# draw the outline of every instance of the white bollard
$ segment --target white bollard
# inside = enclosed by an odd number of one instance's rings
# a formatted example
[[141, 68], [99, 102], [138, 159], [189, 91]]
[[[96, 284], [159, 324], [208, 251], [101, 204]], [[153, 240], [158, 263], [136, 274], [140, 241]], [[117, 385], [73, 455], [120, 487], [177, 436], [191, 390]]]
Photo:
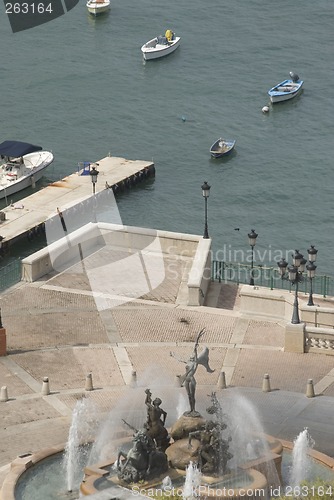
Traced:
[[8, 400], [8, 395], [7, 386], [2, 386], [4, 387], [1, 387], [0, 397], [0, 401], [3, 402], [9, 401]]
[[92, 373], [88, 373], [86, 377], [85, 388], [86, 391], [91, 391], [93, 390]]
[[218, 379], [217, 385], [218, 389], [226, 389], [226, 380], [225, 373], [226, 372], [222, 371], [221, 372]]
[[265, 392], [270, 392], [271, 390], [270, 383], [270, 379], [269, 374], [264, 374], [262, 386], [262, 391]]
[[306, 397], [310, 398], [315, 397], [314, 386], [313, 381], [312, 379], [308, 379], [307, 384], [306, 393]]
[[50, 394], [49, 384], [49, 380], [48, 377], [44, 377], [43, 379], [42, 390], [42, 395], [45, 396]]

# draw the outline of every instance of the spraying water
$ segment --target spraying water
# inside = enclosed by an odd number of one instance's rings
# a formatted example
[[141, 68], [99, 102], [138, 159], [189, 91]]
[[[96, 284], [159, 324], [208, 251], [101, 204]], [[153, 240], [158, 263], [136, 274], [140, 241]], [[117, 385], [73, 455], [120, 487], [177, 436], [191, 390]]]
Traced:
[[178, 400], [176, 408], [176, 412], [177, 418], [180, 418], [183, 414], [188, 408], [188, 402], [186, 396], [182, 393], [180, 393], [178, 397]]
[[192, 500], [199, 497], [199, 489], [201, 482], [201, 473], [196, 464], [193, 464], [193, 462], [190, 462], [186, 470], [186, 475], [182, 498], [185, 500]]
[[72, 422], [70, 427], [68, 439], [65, 450], [64, 465], [66, 475], [67, 491], [71, 492], [75, 488], [82, 478], [82, 464], [86, 461], [88, 452], [84, 445], [87, 444], [93, 440], [97, 427], [96, 409], [92, 402], [88, 399], [84, 398], [77, 402], [72, 415]]
[[292, 464], [289, 482], [289, 485], [293, 488], [299, 486], [301, 482], [308, 479], [312, 466], [312, 461], [308, 454], [309, 449], [314, 447], [314, 442], [309, 433], [306, 427], [297, 437], [294, 442], [294, 445], [292, 455]]

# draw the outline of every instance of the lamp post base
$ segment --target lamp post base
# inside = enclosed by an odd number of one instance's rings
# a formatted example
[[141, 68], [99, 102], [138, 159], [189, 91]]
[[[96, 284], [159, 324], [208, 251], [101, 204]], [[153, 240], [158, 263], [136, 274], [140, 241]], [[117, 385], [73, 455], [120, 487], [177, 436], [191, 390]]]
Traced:
[[313, 297], [311, 293], [309, 296], [309, 297], [307, 305], [310, 306], [314, 306]]

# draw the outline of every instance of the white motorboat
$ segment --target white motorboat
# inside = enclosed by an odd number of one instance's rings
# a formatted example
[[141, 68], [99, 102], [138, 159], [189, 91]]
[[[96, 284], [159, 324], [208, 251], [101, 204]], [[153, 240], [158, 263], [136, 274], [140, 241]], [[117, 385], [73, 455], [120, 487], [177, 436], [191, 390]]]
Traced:
[[299, 78], [299, 76], [292, 72], [290, 72], [290, 79], [287, 79], [280, 83], [275, 86], [268, 91], [268, 95], [270, 96], [270, 102], [275, 103], [280, 102], [292, 99], [301, 93], [304, 81]]
[[31, 144], [17, 141], [4, 141], [0, 146], [1, 163], [0, 164], [0, 199], [4, 198], [33, 185], [43, 176], [44, 171], [52, 162], [54, 158], [52, 153], [47, 151], [43, 151], [40, 146], [35, 146]]
[[99, 15], [109, 10], [110, 6], [110, 0], [88, 0], [86, 4], [89, 13], [95, 16]]
[[150, 60], [160, 58], [168, 55], [175, 51], [180, 45], [181, 37], [177, 37], [171, 30], [167, 30], [164, 36], [159, 36], [152, 39], [145, 43], [141, 48], [142, 53], [145, 60]]

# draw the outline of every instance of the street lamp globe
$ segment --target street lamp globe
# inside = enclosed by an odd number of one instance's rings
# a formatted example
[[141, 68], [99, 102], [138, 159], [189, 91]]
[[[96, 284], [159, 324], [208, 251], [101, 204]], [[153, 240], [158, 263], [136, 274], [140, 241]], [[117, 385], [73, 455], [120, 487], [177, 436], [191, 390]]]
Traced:
[[288, 278], [291, 283], [295, 283], [296, 281], [297, 274], [298, 270], [297, 266], [293, 265], [289, 265], [287, 271], [288, 269]]
[[210, 194], [210, 190], [211, 186], [206, 182], [208, 181], [204, 181], [203, 185], [201, 186], [202, 192], [204, 198], [208, 198]]
[[90, 174], [93, 187], [93, 194], [95, 194], [95, 185], [97, 181], [97, 178], [99, 174], [99, 172], [96, 168], [94, 165], [89, 172]]
[[309, 262], [306, 266], [308, 278], [313, 279], [315, 276], [315, 272], [317, 267], [313, 262]]
[[315, 245], [311, 245], [309, 249], [307, 250], [308, 254], [308, 258], [309, 262], [315, 262], [316, 260], [318, 250], [313, 246]]
[[252, 248], [253, 247], [255, 246], [258, 235], [253, 228], [249, 234], [248, 232], [249, 244]]
[[285, 276], [288, 265], [288, 262], [283, 258], [281, 258], [277, 263], [279, 270], [279, 272], [282, 279]]
[[295, 250], [295, 254], [293, 256], [293, 265], [299, 268], [302, 260], [303, 259], [303, 255], [298, 251], [300, 250]]

